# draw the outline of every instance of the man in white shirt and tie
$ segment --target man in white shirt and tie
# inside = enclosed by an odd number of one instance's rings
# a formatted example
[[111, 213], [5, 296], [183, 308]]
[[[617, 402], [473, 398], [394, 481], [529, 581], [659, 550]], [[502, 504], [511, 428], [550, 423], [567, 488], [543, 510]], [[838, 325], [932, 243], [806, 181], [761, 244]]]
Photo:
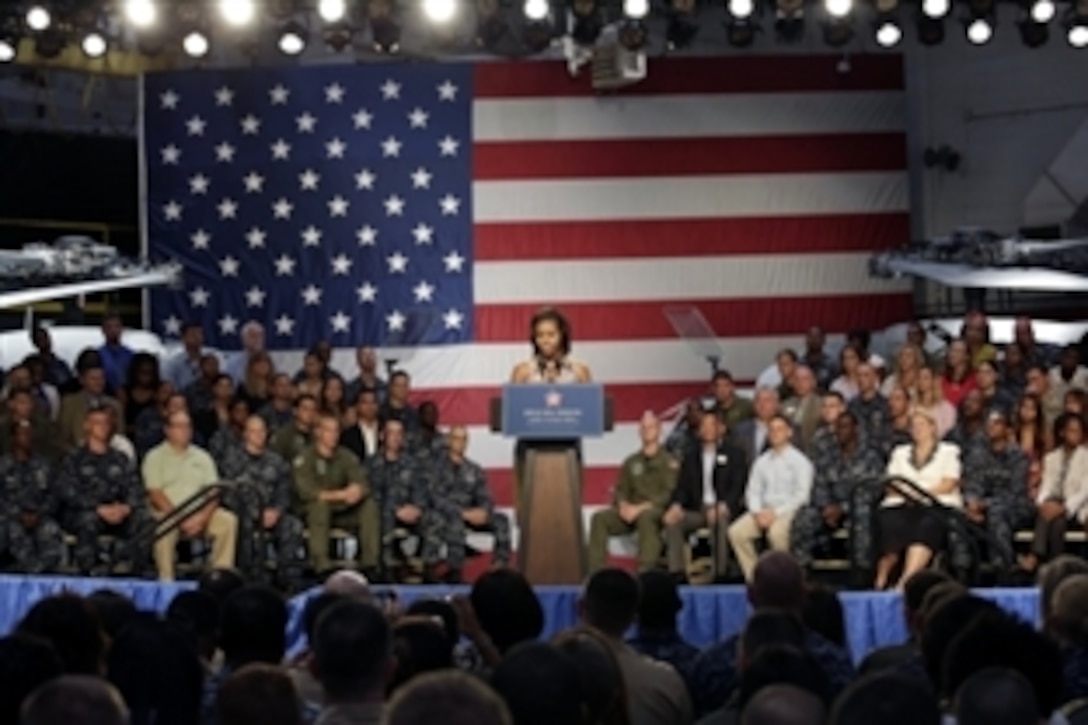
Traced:
[[729, 540], [746, 580], [750, 582], [758, 557], [756, 547], [757, 541], [765, 537], [772, 550], [790, 551], [790, 529], [794, 513], [809, 502], [814, 476], [814, 468], [808, 458], [792, 444], [793, 428], [790, 420], [779, 414], [770, 419], [767, 431], [769, 449], [758, 456], [751, 468], [746, 493], [747, 513], [735, 520], [729, 529]]

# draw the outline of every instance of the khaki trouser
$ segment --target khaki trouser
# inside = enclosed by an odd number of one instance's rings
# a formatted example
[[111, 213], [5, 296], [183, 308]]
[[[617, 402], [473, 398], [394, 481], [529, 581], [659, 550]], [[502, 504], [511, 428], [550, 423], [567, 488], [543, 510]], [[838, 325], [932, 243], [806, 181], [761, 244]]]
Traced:
[[769, 529], [765, 531], [761, 529], [752, 513], [747, 513], [740, 517], [729, 527], [728, 537], [743, 573], [746, 581], [750, 581], [758, 558], [756, 543], [765, 536], [770, 549], [780, 551], [790, 551], [790, 530], [794, 513], [793, 511], [775, 518]]
[[706, 527], [711, 528], [716, 565], [715, 576], [720, 577], [727, 573], [730, 552], [728, 520], [721, 520], [716, 524], [709, 524], [705, 511], [684, 511], [682, 520], [678, 523], [665, 528], [665, 535], [668, 553], [668, 568], [671, 573], [684, 573], [688, 543], [687, 537], [694, 531]]
[[[218, 507], [210, 518], [203, 534], [212, 540], [211, 564], [212, 568], [232, 568], [235, 564], [235, 557], [238, 523], [235, 514]], [[175, 577], [175, 560], [177, 543], [182, 534], [181, 529], [176, 529], [159, 539], [154, 546], [154, 557], [160, 581], [173, 581]], [[154, 512], [156, 519], [160, 519], [166, 514]]]
[[596, 511], [591, 518], [588, 552], [588, 562], [591, 573], [605, 568], [608, 544], [610, 537], [636, 533], [639, 552], [639, 571], [647, 571], [655, 568], [660, 555], [661, 544], [660, 525], [660, 513], [651, 510], [643, 512], [633, 524], [628, 524], [621, 519], [617, 510], [613, 508]]
[[346, 529], [358, 537], [358, 561], [361, 568], [376, 568], [379, 564], [381, 549], [381, 519], [375, 496], [369, 495], [356, 505], [330, 504], [318, 501], [308, 504], [306, 514], [309, 554], [314, 569], [318, 572], [328, 571], [331, 567], [330, 551], [330, 532], [333, 527]]

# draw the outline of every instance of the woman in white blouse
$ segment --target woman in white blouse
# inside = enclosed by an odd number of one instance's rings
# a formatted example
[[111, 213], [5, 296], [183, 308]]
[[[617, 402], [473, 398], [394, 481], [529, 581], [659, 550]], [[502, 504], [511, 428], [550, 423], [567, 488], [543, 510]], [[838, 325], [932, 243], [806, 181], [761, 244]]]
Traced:
[[933, 418], [936, 424], [938, 437], [942, 439], [954, 428], [957, 420], [957, 411], [954, 406], [944, 399], [940, 376], [930, 367], [922, 367], [917, 373], [916, 402], [916, 407]]
[[[880, 555], [877, 566], [875, 588], [879, 590], [887, 588], [891, 574], [905, 552], [905, 561], [896, 589], [901, 589], [903, 582], [930, 564], [935, 552], [944, 547], [948, 533], [943, 513], [923, 503], [906, 499], [888, 488], [878, 515], [877, 537]], [[960, 491], [961, 460], [958, 446], [940, 441], [935, 420], [927, 411], [915, 410], [911, 417], [911, 444], [898, 446], [892, 451], [887, 468], [888, 475], [905, 478], [935, 497], [946, 506], [963, 508], [963, 500]]]

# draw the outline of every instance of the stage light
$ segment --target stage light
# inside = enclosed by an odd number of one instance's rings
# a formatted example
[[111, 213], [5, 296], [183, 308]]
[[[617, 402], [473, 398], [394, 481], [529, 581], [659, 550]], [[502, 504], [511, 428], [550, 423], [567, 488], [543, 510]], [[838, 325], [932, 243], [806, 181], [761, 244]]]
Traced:
[[1048, 23], [1055, 17], [1057, 9], [1053, 0], [1036, 0], [1031, 6], [1030, 15], [1033, 22], [1043, 24]]
[[881, 21], [878, 21], [875, 33], [875, 40], [880, 47], [887, 48], [893, 48], [901, 42], [903, 35], [902, 29], [898, 23], [891, 19], [885, 19]]
[[183, 40], [183, 49], [186, 54], [193, 58], [202, 58], [206, 56], [210, 49], [210, 42], [207, 35], [199, 31], [192, 31], [185, 36]]
[[14, 61], [17, 54], [17, 46], [16, 42], [13, 38], [5, 37], [0, 37], [0, 64], [6, 64]]
[[838, 19], [846, 18], [850, 13], [852, 9], [852, 0], [825, 0], [825, 9], [829, 16]]
[[145, 28], [151, 26], [155, 21], [157, 17], [157, 8], [153, 0], [126, 0], [124, 7], [124, 14], [129, 23], [138, 28]]
[[945, 17], [951, 11], [951, 0], [923, 0], [922, 5], [922, 12], [927, 18], [937, 19]]
[[236, 26], [243, 26], [252, 22], [256, 13], [256, 8], [253, 0], [219, 0], [218, 5], [221, 16], [229, 25]]
[[95, 59], [100, 58], [105, 55], [108, 49], [108, 45], [107, 41], [103, 35], [97, 32], [91, 32], [83, 37], [81, 44], [81, 48], [84, 54], [89, 58]]
[[975, 18], [966, 24], [966, 34], [968, 41], [975, 45], [983, 45], [989, 42], [993, 35], [993, 27], [990, 21], [984, 18]]
[[320, 18], [327, 23], [334, 23], [342, 21], [347, 16], [347, 6], [345, 0], [320, 0], [317, 6], [317, 11]]
[[303, 52], [307, 46], [309, 39], [309, 32], [305, 27], [296, 21], [292, 21], [283, 27], [280, 33], [277, 45], [281, 52], [289, 56], [297, 56]]
[[650, 4], [649, 0], [624, 0], [623, 7], [624, 14], [627, 18], [639, 20], [644, 18], [649, 14], [650, 8]]
[[751, 17], [755, 11], [755, 7], [754, 0], [730, 0], [727, 4], [727, 9], [730, 16], [737, 19], [746, 19]]
[[48, 29], [52, 23], [52, 17], [49, 11], [44, 6], [36, 5], [29, 8], [25, 17], [27, 26], [32, 30], [36, 32], [42, 32]]
[[1082, 49], [1088, 47], [1088, 25], [1082, 20], [1070, 24], [1067, 29], [1067, 41], [1070, 46], [1077, 49]]
[[527, 19], [534, 22], [538, 22], [546, 20], [550, 13], [550, 6], [548, 0], [525, 0], [523, 7], [523, 13]]
[[449, 22], [455, 17], [457, 10], [457, 0], [423, 0], [422, 7], [424, 15], [431, 23], [444, 24]]

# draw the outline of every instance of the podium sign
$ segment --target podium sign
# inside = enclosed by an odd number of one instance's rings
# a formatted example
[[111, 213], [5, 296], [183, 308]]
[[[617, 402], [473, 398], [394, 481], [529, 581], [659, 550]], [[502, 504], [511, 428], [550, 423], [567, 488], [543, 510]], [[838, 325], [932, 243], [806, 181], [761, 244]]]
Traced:
[[512, 384], [504, 386], [502, 392], [502, 430], [505, 435], [530, 440], [567, 440], [601, 436], [606, 427], [603, 385], [587, 383], [583, 384]]

